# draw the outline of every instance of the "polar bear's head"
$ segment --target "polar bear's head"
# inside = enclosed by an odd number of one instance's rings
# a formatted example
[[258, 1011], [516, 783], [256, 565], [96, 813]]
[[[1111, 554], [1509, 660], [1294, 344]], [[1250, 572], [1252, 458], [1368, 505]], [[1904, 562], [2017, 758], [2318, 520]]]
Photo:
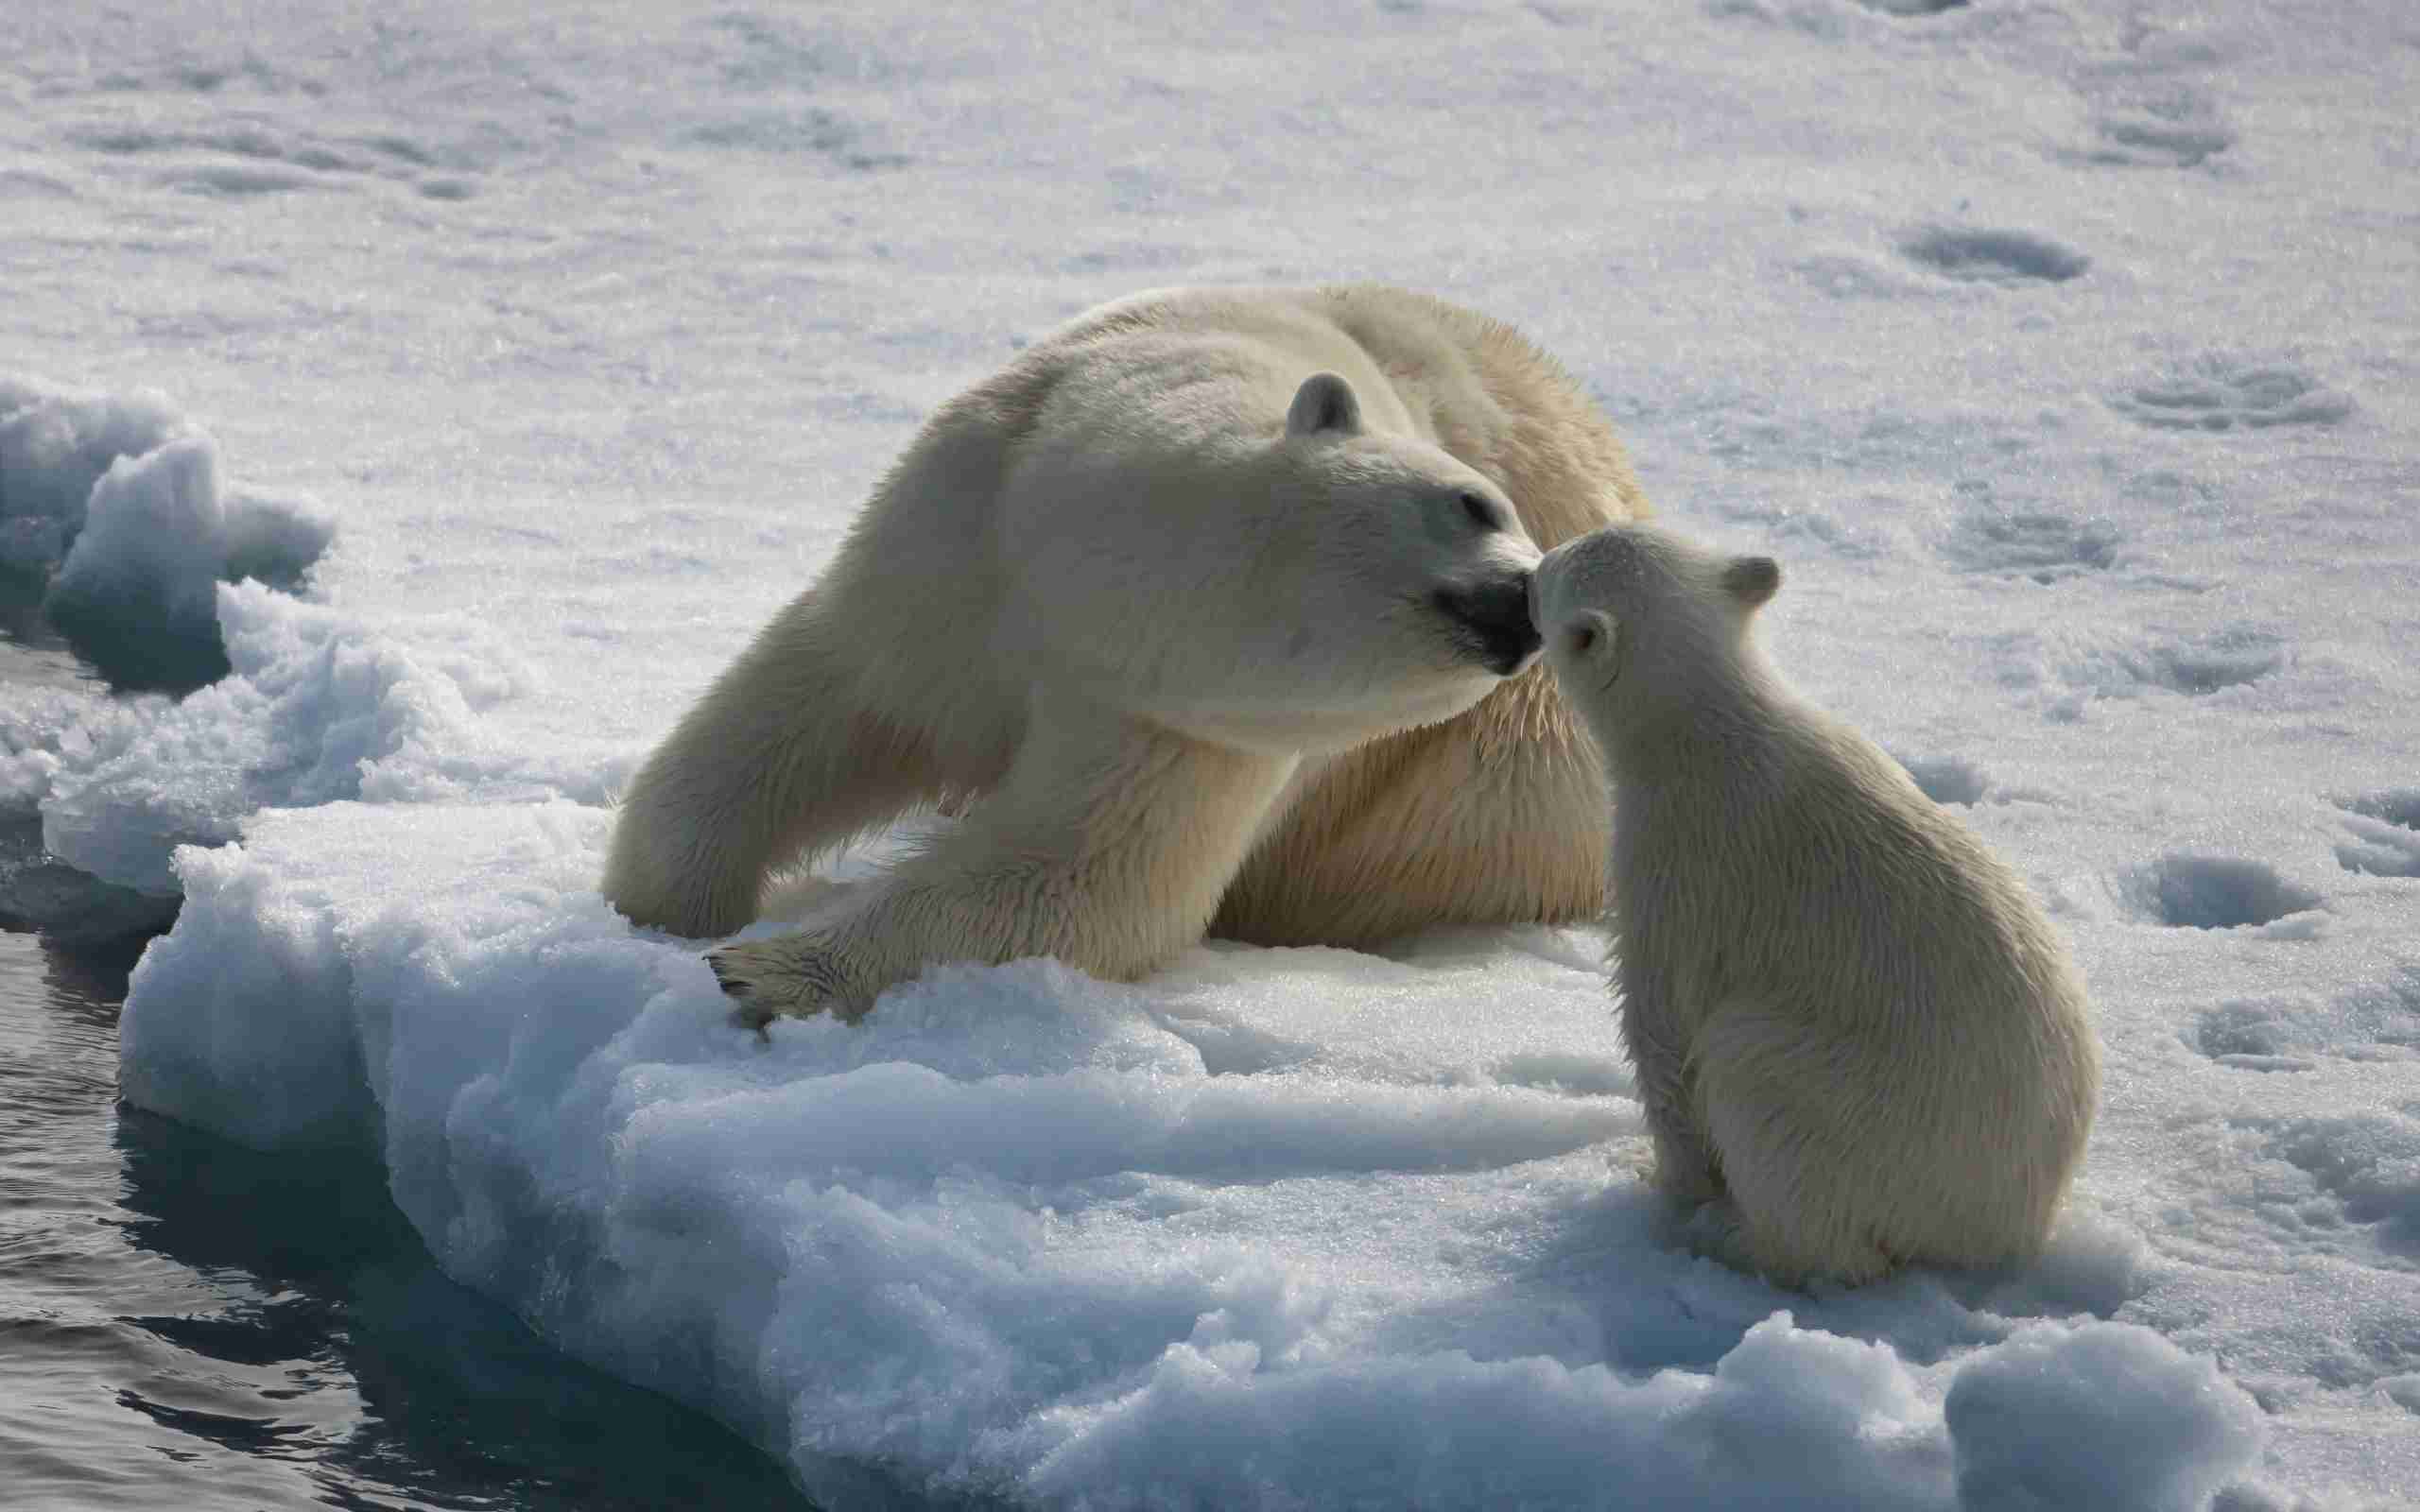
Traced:
[[1654, 525], [1616, 525], [1567, 541], [1542, 558], [1533, 578], [1532, 606], [1546, 658], [1567, 699], [1585, 718], [1610, 755], [1652, 736], [1676, 716], [1687, 718], [1731, 706], [1727, 695], [1764, 676], [1748, 642], [1751, 621], [1780, 587], [1780, 568], [1772, 557], [1721, 555]]
[[1274, 513], [1258, 533], [1263, 562], [1292, 582], [1269, 622], [1287, 625], [1288, 657], [1316, 702], [1336, 708], [1366, 706], [1391, 725], [1409, 725], [1451, 716], [1531, 662], [1540, 644], [1529, 611], [1530, 576], [1540, 557], [1512, 504], [1498, 485], [1432, 443], [1392, 428], [1366, 424], [1354, 387], [1335, 372], [1321, 372], [1301, 383], [1288, 409], [1284, 433], [1261, 459], [1275, 472], [1268, 496]]
[[1231, 350], [1189, 340], [1148, 352], [1053, 400], [1068, 408], [1026, 443], [1011, 474], [997, 547], [1015, 567], [1002, 642], [1020, 677], [1081, 691], [1090, 702], [1196, 737], [1253, 748], [1297, 752], [1357, 745], [1376, 735], [1454, 717], [1533, 661], [1539, 642], [1529, 614], [1529, 576], [1540, 555], [1499, 485], [1418, 435], [1415, 420], [1374, 369], [1362, 394], [1333, 371], [1304, 377], [1249, 347]]

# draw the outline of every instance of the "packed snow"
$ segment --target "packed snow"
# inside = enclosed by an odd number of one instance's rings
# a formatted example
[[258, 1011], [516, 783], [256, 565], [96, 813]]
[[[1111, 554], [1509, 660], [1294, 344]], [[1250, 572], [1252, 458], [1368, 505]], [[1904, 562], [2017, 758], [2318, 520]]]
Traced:
[[[0, 916], [97, 929], [182, 909], [139, 965], [120, 1032], [127, 1098], [268, 1150], [368, 1146], [439, 1263], [575, 1355], [716, 1412], [831, 1504], [970, 1497], [1040, 1506], [2396, 1507], [2420, 1496], [2420, 542], [2418, 18], [2397, 0], [2217, 0], [2188, 9], [2058, 0], [1831, 0], [1186, 8], [1110, 17], [1049, 7], [494, 6], [234, 0], [219, 8], [0, 13], [0, 560], [115, 688], [74, 676], [0, 687]], [[1077, 310], [1152, 284], [1354, 278], [1422, 286], [1512, 320], [1565, 361], [1617, 421], [1668, 523], [1786, 565], [1763, 633], [1798, 685], [1871, 733], [2031, 880], [2077, 947], [2099, 1007], [2107, 1084], [2084, 1175], [2046, 1256], [2026, 1269], [1788, 1293], [1694, 1257], [1637, 1173], [1646, 1146], [1592, 929], [1441, 932], [1377, 955], [1205, 945], [1142, 984], [1104, 985], [1047, 961], [933, 969], [866, 1019], [735, 1029], [695, 942], [632, 930], [595, 892], [614, 792], [700, 687], [818, 567], [923, 413]], [[861, 877], [893, 837], [830, 868]]]

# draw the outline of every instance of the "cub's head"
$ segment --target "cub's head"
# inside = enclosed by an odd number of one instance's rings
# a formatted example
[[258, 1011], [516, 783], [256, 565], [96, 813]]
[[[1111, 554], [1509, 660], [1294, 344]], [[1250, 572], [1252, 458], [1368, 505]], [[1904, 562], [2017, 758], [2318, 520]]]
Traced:
[[1502, 489], [1441, 448], [1411, 436], [1366, 425], [1357, 393], [1343, 377], [1322, 371], [1303, 382], [1291, 402], [1278, 451], [1290, 480], [1297, 519], [1317, 532], [1322, 603], [1311, 606], [1317, 617], [1333, 622], [1319, 638], [1337, 651], [1342, 670], [1402, 699], [1411, 722], [1446, 717], [1474, 702], [1496, 681], [1528, 666], [1540, 644], [1529, 612], [1530, 577], [1540, 556]]
[[1677, 713], [1723, 706], [1728, 693], [1761, 674], [1748, 651], [1749, 623], [1781, 585], [1780, 568], [1772, 557], [1722, 555], [1652, 525], [1630, 524], [1605, 528], [1566, 542], [1543, 558], [1533, 576], [1532, 610], [1548, 662], [1568, 701], [1585, 716], [1609, 751], [1623, 735], [1643, 733]]

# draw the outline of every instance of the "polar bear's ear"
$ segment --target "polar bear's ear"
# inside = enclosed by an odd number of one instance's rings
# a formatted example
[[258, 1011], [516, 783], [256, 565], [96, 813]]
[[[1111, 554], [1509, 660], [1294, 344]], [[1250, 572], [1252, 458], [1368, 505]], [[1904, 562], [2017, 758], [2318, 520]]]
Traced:
[[1286, 423], [1288, 438], [1334, 431], [1345, 435], [1358, 434], [1362, 428], [1360, 407], [1357, 397], [1346, 379], [1333, 372], [1324, 371], [1314, 373], [1303, 383], [1292, 402]]
[[1745, 608], [1753, 610], [1760, 607], [1772, 598], [1781, 584], [1781, 573], [1775, 558], [1760, 556], [1745, 556], [1731, 558], [1724, 566], [1720, 578], [1721, 586]]

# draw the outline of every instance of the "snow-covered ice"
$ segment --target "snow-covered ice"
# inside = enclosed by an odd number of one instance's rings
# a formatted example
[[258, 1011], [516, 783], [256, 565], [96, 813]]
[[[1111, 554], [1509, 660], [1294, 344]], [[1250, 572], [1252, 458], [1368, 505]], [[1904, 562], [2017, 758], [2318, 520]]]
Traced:
[[[206, 662], [199, 692], [112, 692], [73, 678], [0, 686], [0, 915], [183, 907], [139, 966], [121, 1030], [127, 1097], [267, 1149], [367, 1144], [439, 1262], [569, 1351], [717, 1413], [831, 1503], [963, 1494], [1047, 1506], [2390, 1507], [2420, 1498], [2420, 19], [2397, 0], [2215, 0], [2190, 9], [2044, 0], [1203, 6], [1111, 15], [1050, 6], [451, 5], [232, 0], [211, 8], [0, 11], [0, 555], [105, 671]], [[1150, 284], [1347, 277], [1420, 285], [1512, 319], [1564, 360], [1614, 415], [1666, 520], [1786, 563], [1768, 644], [1807, 692], [1870, 731], [2034, 881], [2083, 960], [2107, 1045], [2103, 1108], [2076, 1199], [2038, 1265], [1797, 1295], [1691, 1258], [1634, 1174], [1645, 1148], [1590, 930], [1445, 933], [1376, 955], [1206, 945], [1143, 984], [1101, 985], [1048, 962], [939, 970], [886, 996], [867, 1022], [734, 1030], [695, 943], [631, 931], [594, 892], [611, 794], [703, 682], [818, 565], [923, 413], [1076, 310]]]
[[228, 671], [214, 613], [214, 584], [249, 578], [289, 588], [325, 549], [333, 524], [309, 506], [226, 491], [220, 483], [217, 448], [210, 436], [184, 421], [158, 395], [142, 391], [122, 400], [45, 390], [38, 385], [0, 378], [0, 571], [48, 577], [43, 610], [90, 662], [121, 686], [178, 685], [212, 681]]

